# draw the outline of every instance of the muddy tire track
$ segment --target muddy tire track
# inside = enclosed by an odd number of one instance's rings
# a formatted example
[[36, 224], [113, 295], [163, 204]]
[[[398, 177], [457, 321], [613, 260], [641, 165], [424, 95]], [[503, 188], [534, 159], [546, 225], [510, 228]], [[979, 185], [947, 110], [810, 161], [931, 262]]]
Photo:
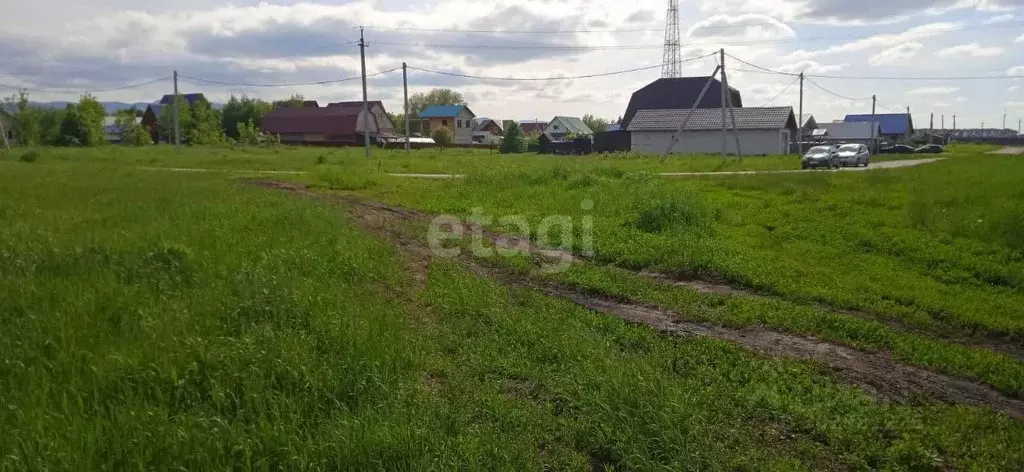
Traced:
[[[482, 264], [467, 255], [459, 260], [476, 275], [497, 279], [507, 285], [529, 289], [571, 302], [592, 311], [617, 317], [631, 323], [644, 324], [662, 332], [685, 336], [702, 336], [731, 342], [770, 357], [791, 358], [814, 361], [826, 367], [841, 380], [858, 386], [879, 398], [897, 402], [909, 402], [923, 395], [943, 402], [990, 407], [1018, 419], [1024, 419], [1024, 401], [1006, 395], [984, 384], [957, 378], [901, 363], [888, 353], [863, 351], [810, 337], [775, 331], [759, 326], [732, 328], [712, 324], [683, 321], [685, 317], [672, 311], [585, 293], [497, 267]], [[396, 244], [423, 273], [433, 256], [422, 238], [405, 233], [398, 223], [427, 220], [426, 214], [347, 196], [330, 195], [314, 191], [301, 184], [256, 180], [249, 180], [251, 184], [305, 195], [321, 200], [342, 204], [361, 227], [381, 235]], [[528, 244], [531, 252], [543, 257], [573, 256], [547, 251], [516, 237], [517, 243]]]

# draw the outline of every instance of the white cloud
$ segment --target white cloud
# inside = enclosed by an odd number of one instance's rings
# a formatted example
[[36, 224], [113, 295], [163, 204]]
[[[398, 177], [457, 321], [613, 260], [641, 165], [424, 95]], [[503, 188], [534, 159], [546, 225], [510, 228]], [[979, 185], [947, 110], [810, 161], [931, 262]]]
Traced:
[[811, 74], [823, 74], [842, 70], [850, 64], [845, 63], [839, 64], [823, 64], [813, 60], [803, 60], [795, 63], [777, 67], [776, 70], [789, 73], [796, 73], [803, 72]]
[[796, 37], [793, 29], [784, 23], [769, 16], [758, 14], [741, 14], [739, 15], [716, 15], [703, 20], [696, 23], [687, 30], [687, 36], [693, 38], [739, 38], [755, 40], [766, 40]]
[[1004, 103], [1004, 107], [1011, 109], [1024, 109], [1024, 101], [1008, 101]]
[[1006, 91], [1008, 93], [1015, 93], [1019, 91], [1020, 89], [1021, 88], [1017, 85], [1013, 85], [1009, 87], [1008, 87]]
[[996, 46], [988, 47], [984, 47], [977, 43], [970, 43], [942, 49], [936, 52], [935, 56], [950, 58], [977, 57], [994, 57], [1003, 54], [1003, 48]]
[[1017, 37], [1014, 41], [1016, 43], [1024, 43], [1024, 34], [1020, 35], [1022, 36]]
[[935, 103], [931, 105], [935, 108], [946, 108], [950, 107], [950, 104], [943, 102], [935, 102]]
[[1012, 20], [1016, 17], [1012, 14], [1003, 14], [1001, 15], [995, 16], [983, 21], [983, 24], [987, 25], [1007, 22]]
[[923, 44], [915, 42], [911, 42], [891, 47], [880, 52], [874, 55], [868, 59], [868, 63], [873, 66], [881, 66], [895, 63], [913, 58], [923, 49]]
[[964, 97], [960, 96], [962, 97], [957, 97], [954, 101], [958, 103], [963, 103], [968, 101], [968, 97]]
[[788, 58], [796, 60], [813, 58], [819, 56], [864, 51], [880, 48], [890, 48], [894, 46], [905, 46], [916, 41], [939, 36], [958, 30], [963, 26], [959, 23], [942, 22], [928, 24], [912, 27], [901, 33], [890, 33], [880, 34], [831, 47], [818, 51], [797, 50], [789, 54]]
[[946, 87], [939, 86], [935, 87], [925, 87], [913, 89], [907, 92], [908, 95], [946, 95], [954, 93], [961, 89], [958, 87]]
[[1017, 66], [1009, 68], [1006, 72], [1007, 76], [1024, 76], [1024, 66]]

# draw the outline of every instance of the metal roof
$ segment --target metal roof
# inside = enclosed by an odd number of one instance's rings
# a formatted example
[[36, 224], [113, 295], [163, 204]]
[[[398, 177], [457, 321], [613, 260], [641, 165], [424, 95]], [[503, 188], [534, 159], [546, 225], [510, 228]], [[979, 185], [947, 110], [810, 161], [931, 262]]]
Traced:
[[900, 134], [913, 133], [914, 130], [911, 116], [902, 112], [901, 114], [865, 114], [847, 115], [843, 121], [848, 123], [855, 122], [870, 122], [874, 121], [880, 123], [882, 134]]
[[[796, 129], [796, 122], [792, 107], [761, 107], [757, 108], [733, 108], [737, 129], [745, 130], [768, 129]], [[638, 111], [628, 126], [627, 131], [677, 131], [690, 109], [645, 110]], [[698, 108], [694, 111], [685, 129], [690, 131], [713, 130], [721, 130], [722, 126], [721, 117], [721, 109]], [[731, 118], [727, 115], [728, 127], [732, 127]]]
[[418, 114], [418, 118], [439, 118], [456, 117], [461, 113], [463, 109], [469, 109], [464, 105], [448, 105], [444, 106], [436, 105], [427, 107], [423, 112]]
[[[827, 130], [827, 137], [830, 139], [858, 139], [856, 140], [866, 139], [870, 140], [872, 136], [872, 124], [869, 122], [850, 122], [848, 123], [825, 123], [819, 124], [819, 130], [823, 129]], [[876, 138], [882, 136], [876, 122], [874, 135]]]
[[[549, 127], [557, 122], [561, 123], [565, 128], [565, 133], [588, 134], [593, 134], [593, 131], [578, 117], [556, 116], [550, 121], [545, 129], [545, 133], [550, 132]], [[561, 133], [562, 129], [558, 131]]]
[[[662, 78], [654, 81], [633, 93], [622, 121], [623, 127], [627, 129], [637, 111], [645, 109], [649, 110], [658, 109], [690, 109], [709, 79], [706, 75], [701, 77]], [[722, 83], [717, 79], [712, 77], [710, 88], [696, 107], [700, 108], [720, 109], [721, 104]], [[739, 108], [743, 106], [741, 93], [733, 87], [729, 87], [733, 108]]]

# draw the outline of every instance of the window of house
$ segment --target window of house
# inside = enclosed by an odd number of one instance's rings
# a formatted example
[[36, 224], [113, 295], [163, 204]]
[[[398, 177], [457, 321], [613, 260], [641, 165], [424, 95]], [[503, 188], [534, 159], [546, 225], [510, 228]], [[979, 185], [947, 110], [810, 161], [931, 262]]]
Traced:
[[462, 128], [462, 120], [460, 119], [458, 120], [457, 121], [457, 128]]
[[442, 126], [446, 127], [448, 126], [447, 121], [448, 120], [442, 120]]
[[554, 130], [558, 130], [560, 129], [559, 125], [553, 125]]

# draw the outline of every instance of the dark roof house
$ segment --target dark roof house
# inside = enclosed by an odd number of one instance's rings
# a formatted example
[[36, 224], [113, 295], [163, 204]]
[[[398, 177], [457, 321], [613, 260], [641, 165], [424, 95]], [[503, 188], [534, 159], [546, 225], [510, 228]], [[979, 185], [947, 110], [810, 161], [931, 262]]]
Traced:
[[913, 134], [914, 130], [911, 115], [900, 112], [899, 114], [861, 114], [847, 115], [843, 121], [848, 123], [855, 122], [870, 122], [874, 121], [880, 123], [882, 135], [908, 135]]
[[[281, 135], [282, 142], [331, 142], [344, 143], [355, 142], [357, 135], [362, 135], [363, 130], [359, 119], [362, 114], [363, 102], [359, 101], [332, 103], [325, 107], [279, 107], [272, 110], [264, 117], [261, 123], [262, 130], [267, 133]], [[371, 120], [369, 134], [373, 137], [390, 137], [394, 132], [394, 126], [380, 101], [368, 102]]]
[[[767, 130], [784, 129], [797, 130], [796, 120], [791, 107], [760, 107], [756, 108], [734, 108], [737, 130]], [[682, 123], [690, 109], [646, 109], [637, 111], [633, 119], [627, 127], [627, 131], [676, 131]], [[721, 109], [704, 108], [695, 110], [687, 123], [685, 130], [690, 131], [706, 131], [721, 130]], [[731, 117], [728, 121], [730, 131], [732, 127]]]
[[[636, 91], [632, 96], [622, 121], [622, 128], [627, 130], [637, 111], [643, 110], [690, 109], [693, 105], [701, 91], [708, 81], [709, 77], [685, 77], [681, 78], [661, 78]], [[717, 109], [721, 107], [721, 97], [722, 83], [717, 79], [712, 79], [711, 84], [697, 108], [712, 108]], [[733, 108], [742, 108], [741, 92], [729, 86]]]
[[[178, 94], [191, 105], [195, 103], [198, 99], [206, 100], [205, 96], [201, 93], [193, 93], [189, 94]], [[161, 105], [170, 105], [174, 103], [174, 94], [167, 94], [169, 95], [164, 95], [158, 103]]]

